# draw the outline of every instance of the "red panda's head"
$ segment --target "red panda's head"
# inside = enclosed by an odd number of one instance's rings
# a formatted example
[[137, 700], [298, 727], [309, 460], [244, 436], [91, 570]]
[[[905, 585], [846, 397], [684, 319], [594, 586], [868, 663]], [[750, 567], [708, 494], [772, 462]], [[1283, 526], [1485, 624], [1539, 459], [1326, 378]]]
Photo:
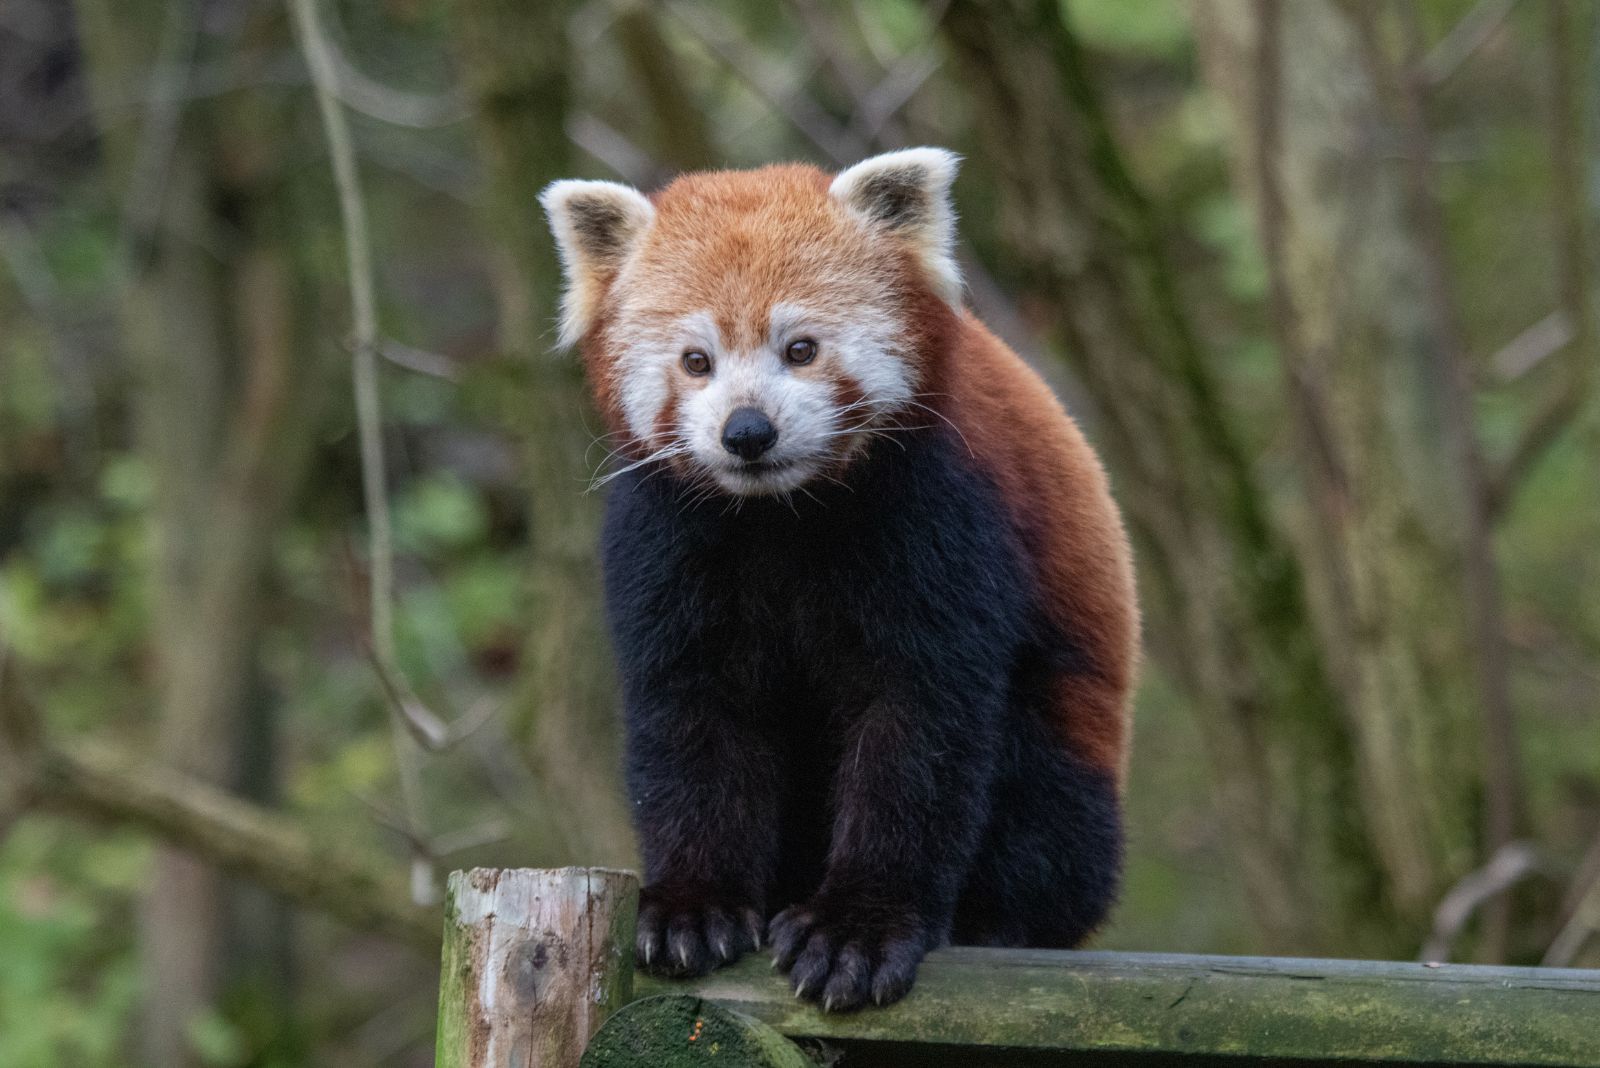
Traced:
[[597, 400], [613, 430], [625, 436], [636, 460], [657, 457], [698, 481], [708, 479], [726, 492], [742, 495], [786, 492], [847, 465], [873, 434], [920, 407], [939, 347], [928, 339], [960, 312], [961, 284], [953, 254], [954, 220], [949, 198], [957, 157], [941, 149], [919, 148], [876, 156], [833, 177], [802, 165], [686, 175], [650, 197], [622, 184], [587, 181], [558, 181], [542, 193], [567, 276], [560, 333], [564, 344], [582, 343]]

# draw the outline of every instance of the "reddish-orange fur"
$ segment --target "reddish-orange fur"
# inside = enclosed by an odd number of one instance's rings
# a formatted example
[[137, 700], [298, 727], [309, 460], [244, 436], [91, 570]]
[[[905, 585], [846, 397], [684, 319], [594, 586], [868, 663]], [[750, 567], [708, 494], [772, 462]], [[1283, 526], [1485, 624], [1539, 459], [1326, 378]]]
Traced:
[[[849, 310], [874, 294], [905, 322], [920, 402], [951, 422], [968, 444], [974, 462], [997, 486], [1028, 554], [1049, 616], [1086, 659], [1087, 670], [1063, 677], [1057, 698], [1065, 746], [1122, 781], [1129, 742], [1129, 702], [1138, 659], [1137, 613], [1130, 551], [1101, 463], [1042, 379], [968, 312], [958, 313], [937, 294], [913, 252], [891, 234], [868, 228], [829, 198], [830, 176], [810, 166], [786, 165], [747, 171], [688, 175], [651, 197], [657, 220], [625, 269], [625, 286], [606, 280], [607, 292], [583, 348], [598, 402], [613, 430], [622, 429], [611, 332], [625, 299], [631, 319], [668, 319], [708, 309], [729, 346], [760, 345], [775, 301]], [[820, 363], [804, 373], [831, 375], [841, 404], [861, 398], [860, 388]], [[914, 424], [927, 413], [913, 408], [900, 422]]]
[[1129, 701], [1138, 659], [1138, 628], [1131, 554], [1101, 463], [1044, 381], [980, 322], [970, 315], [963, 318], [946, 365], [946, 412], [960, 430], [979, 463], [999, 487], [1032, 560], [1053, 622], [1088, 656], [1087, 672], [1064, 677], [1057, 700], [1070, 748], [1096, 766], [1114, 771], [1120, 779], [1126, 768], [1129, 738]]

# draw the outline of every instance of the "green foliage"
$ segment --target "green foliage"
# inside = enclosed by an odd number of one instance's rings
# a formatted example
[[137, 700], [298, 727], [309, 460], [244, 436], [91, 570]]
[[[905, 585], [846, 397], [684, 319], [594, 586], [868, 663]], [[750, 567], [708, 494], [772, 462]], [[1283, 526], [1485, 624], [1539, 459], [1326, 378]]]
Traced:
[[58, 1068], [63, 1065], [107, 1066], [125, 1063], [124, 1043], [139, 991], [137, 962], [130, 939], [129, 895], [142, 883], [149, 847], [126, 834], [95, 834], [51, 821], [35, 820], [20, 826], [0, 848], [0, 999], [0, 1063], [15, 1068]]
[[395, 503], [394, 514], [395, 543], [398, 551], [430, 556], [443, 552], [467, 548], [481, 543], [487, 529], [487, 521], [482, 500], [459, 478], [446, 474], [421, 478], [411, 484]]
[[1187, 21], [1180, 0], [1060, 0], [1065, 15], [1084, 40], [1091, 45], [1122, 52], [1170, 59], [1183, 53], [1190, 45]]

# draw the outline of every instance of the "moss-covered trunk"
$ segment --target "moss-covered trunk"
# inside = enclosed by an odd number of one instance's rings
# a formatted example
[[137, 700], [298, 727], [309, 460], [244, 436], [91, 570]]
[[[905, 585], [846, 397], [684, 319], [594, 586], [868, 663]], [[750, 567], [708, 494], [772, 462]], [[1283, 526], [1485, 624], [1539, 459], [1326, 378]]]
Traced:
[[544, 864], [572, 858], [586, 864], [627, 863], [632, 857], [631, 837], [620, 785], [617, 718], [595, 552], [600, 499], [583, 491], [591, 471], [585, 454], [599, 430], [576, 359], [552, 352], [554, 303], [561, 283], [557, 260], [537, 196], [547, 182], [572, 174], [566, 129], [569, 95], [568, 3], [512, 0], [455, 0], [453, 26], [485, 175], [484, 231], [494, 247], [502, 349], [526, 372], [525, 406], [515, 428], [525, 435], [525, 470], [531, 502], [531, 617], [511, 720], [539, 775], [552, 826], [565, 836], [564, 856], [539, 858]]
[[954, 0], [942, 24], [971, 89], [981, 154], [972, 165], [990, 172], [997, 188], [1002, 265], [1055, 329], [1087, 397], [1096, 442], [1106, 456], [1138, 547], [1148, 643], [1183, 688], [1200, 722], [1256, 917], [1270, 945], [1306, 951], [1322, 945], [1398, 950], [1384, 906], [1370, 829], [1361, 818], [1350, 738], [1325, 653], [1315, 638], [1300, 555], [1274, 516], [1238, 433], [1239, 415], [1230, 408], [1181, 298], [1154, 210], [1130, 176], [1078, 45], [1056, 0]]
[[1422, 287], [1424, 260], [1409, 229], [1400, 164], [1378, 145], [1387, 121], [1381, 96], [1362, 60], [1358, 33], [1338, 3], [1284, 4], [1265, 21], [1254, 0], [1209, 0], [1196, 8], [1203, 70], [1233, 119], [1238, 185], [1255, 208], [1273, 292], [1274, 323], [1297, 440], [1304, 504], [1293, 517], [1296, 541], [1304, 553], [1320, 643], [1327, 653], [1354, 749], [1364, 819], [1382, 869], [1387, 896], [1414, 927], [1421, 927], [1448, 886], [1473, 864], [1479, 747], [1467, 609], [1462, 596], [1462, 484], [1441, 447], [1439, 387], [1428, 353], [1437, 343]]

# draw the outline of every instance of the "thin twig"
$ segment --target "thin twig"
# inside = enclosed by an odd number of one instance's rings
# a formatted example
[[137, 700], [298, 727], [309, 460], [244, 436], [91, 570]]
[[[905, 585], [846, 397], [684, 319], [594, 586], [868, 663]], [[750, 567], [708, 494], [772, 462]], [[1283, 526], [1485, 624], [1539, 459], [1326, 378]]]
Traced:
[[1563, 924], [1541, 961], [1542, 966], [1563, 967], [1570, 965], [1591, 935], [1600, 928], [1600, 832], [1597, 832], [1584, 855], [1563, 905]]
[[329, 44], [318, 23], [314, 0], [289, 0], [312, 79], [330, 155], [338, 195], [347, 262], [347, 279], [352, 307], [353, 382], [356, 401], [365, 502], [370, 534], [370, 609], [373, 645], [380, 659], [391, 665], [395, 660], [392, 612], [394, 584], [392, 536], [379, 404], [376, 358], [379, 338], [368, 222], [349, 126], [338, 98], [338, 72]]
[[182, 104], [193, 65], [199, 36], [191, 5], [177, 2], [168, 8], [139, 135], [122, 200], [123, 214], [119, 237], [120, 257], [118, 268], [135, 276], [152, 250], [152, 238], [159, 225], [165, 201], [164, 188], [181, 129]]
[[498, 703], [487, 697], [481, 698], [463, 715], [448, 723], [433, 713], [412, 690], [403, 675], [394, 671], [369, 647], [369, 662], [379, 680], [388, 702], [418, 746], [430, 752], [443, 752], [459, 744], [482, 727], [496, 712]]
[[[1388, 63], [1374, 26], [1363, 19], [1358, 28], [1367, 60], [1379, 82], [1394, 85], [1402, 130], [1411, 150], [1405, 165], [1406, 188], [1420, 250], [1423, 288], [1433, 334], [1429, 348], [1440, 389], [1443, 430], [1457, 476], [1462, 500], [1462, 591], [1467, 607], [1482, 726], [1485, 841], [1494, 850], [1510, 844], [1516, 834], [1522, 803], [1515, 711], [1510, 692], [1508, 658], [1499, 569], [1492, 536], [1489, 478], [1473, 418], [1470, 381], [1462, 323], [1447, 248], [1447, 237], [1432, 154], [1433, 138], [1425, 112], [1425, 81], [1421, 67], [1423, 34], [1418, 13], [1412, 4], [1400, 4], [1406, 58], [1396, 71]], [[1489, 960], [1503, 960], [1510, 922], [1510, 897], [1494, 900], [1485, 917], [1483, 947]]]
[[815, 101], [789, 83], [797, 81], [740, 35], [729, 21], [708, 7], [688, 0], [666, 0], [665, 8], [703, 47], [743, 81], [835, 163], [854, 162], [866, 154], [869, 146], [855, 132], [840, 125]]
[[570, 116], [566, 125], [566, 133], [572, 143], [606, 166], [630, 184], [641, 187], [653, 186], [663, 172], [656, 162], [623, 134], [590, 112], [579, 112]]
[[465, 120], [471, 112], [466, 101], [460, 93], [431, 94], [395, 88], [368, 75], [357, 67], [330, 39], [327, 43], [329, 57], [336, 70], [335, 91], [341, 102], [359, 113], [389, 124], [417, 129], [431, 129], [454, 124]]
[[1449, 961], [1454, 943], [1475, 912], [1488, 902], [1499, 899], [1506, 891], [1541, 868], [1541, 859], [1532, 845], [1524, 841], [1512, 841], [1499, 848], [1486, 864], [1461, 878], [1442, 899], [1435, 910], [1432, 931], [1417, 959], [1426, 962]]
[[1573, 325], [1563, 309], [1557, 308], [1520, 332], [1494, 353], [1488, 361], [1500, 383], [1510, 384], [1528, 374], [1571, 342], [1574, 337]]
[[852, 124], [867, 140], [878, 141], [894, 128], [892, 124], [898, 114], [914, 97], [931, 76], [942, 66], [943, 54], [935, 48], [925, 47], [906, 56], [894, 65], [860, 103]]
[[[369, 530], [369, 618], [374, 659], [390, 677], [398, 673], [393, 619], [394, 577], [392, 529], [382, 439], [377, 370], [378, 333], [375, 290], [367, 216], [349, 127], [337, 94], [338, 72], [327, 38], [319, 24], [314, 0], [289, 0], [296, 30], [312, 78], [338, 191], [353, 317], [353, 372], [364, 497]], [[413, 822], [420, 826], [422, 815], [420, 774], [409, 741], [409, 717], [391, 700], [391, 733], [402, 800]], [[413, 853], [411, 865], [412, 895], [419, 904], [430, 901], [438, 890], [429, 859]]]
[[1502, 518], [1510, 509], [1516, 494], [1540, 460], [1574, 422], [1584, 408], [1585, 392], [1580, 380], [1565, 382], [1545, 397], [1500, 467], [1488, 477], [1487, 505], [1490, 518]]
[[376, 798], [356, 792], [354, 798], [364, 806], [378, 825], [402, 838], [414, 855], [426, 856], [431, 863], [439, 863], [456, 854], [507, 839], [511, 833], [511, 825], [504, 816], [493, 816], [477, 824], [433, 837], [426, 836], [413, 826], [405, 814], [396, 812]]
[[390, 363], [416, 373], [452, 382], [459, 380], [460, 374], [452, 361], [445, 356], [389, 339], [381, 343], [380, 354]]
[[1588, 256], [1589, 215], [1585, 201], [1586, 179], [1583, 118], [1578, 99], [1578, 75], [1572, 54], [1573, 22], [1568, 0], [1546, 0], [1548, 66], [1550, 74], [1548, 133], [1552, 165], [1551, 232], [1555, 251], [1562, 320], [1570, 334], [1571, 345], [1560, 381], [1552, 383], [1509, 456], [1490, 483], [1490, 502], [1494, 515], [1503, 515], [1537, 463], [1584, 411], [1590, 387], [1590, 365], [1595, 334], [1594, 306]]
[[1516, 6], [1517, 0], [1482, 0], [1468, 11], [1429, 52], [1421, 64], [1422, 75], [1429, 84], [1436, 85], [1446, 80], [1472, 55], [1485, 44]]

